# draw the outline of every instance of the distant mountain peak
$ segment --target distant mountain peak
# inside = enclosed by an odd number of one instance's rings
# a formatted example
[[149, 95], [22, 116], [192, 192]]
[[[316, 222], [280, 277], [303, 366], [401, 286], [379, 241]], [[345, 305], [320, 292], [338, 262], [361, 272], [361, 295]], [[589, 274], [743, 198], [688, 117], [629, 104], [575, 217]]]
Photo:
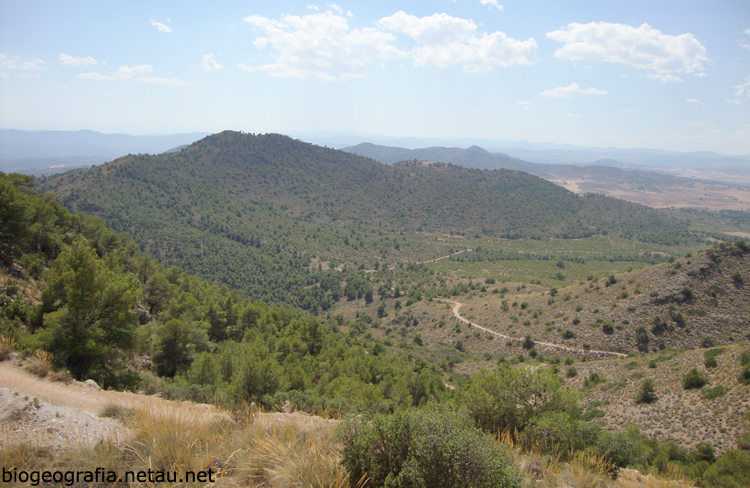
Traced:
[[466, 149], [466, 151], [484, 154], [490, 154], [489, 152], [482, 148], [476, 145], [473, 145]]

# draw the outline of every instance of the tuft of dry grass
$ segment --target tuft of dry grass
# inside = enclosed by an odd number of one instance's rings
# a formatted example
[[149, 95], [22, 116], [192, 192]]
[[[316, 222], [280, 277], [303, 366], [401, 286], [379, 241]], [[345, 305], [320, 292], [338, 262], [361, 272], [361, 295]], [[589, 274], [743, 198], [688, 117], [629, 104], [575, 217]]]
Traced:
[[222, 420], [191, 408], [176, 405], [168, 408], [155, 408], [150, 410], [138, 409], [133, 412], [131, 417], [125, 420], [124, 424], [134, 435], [122, 448], [124, 453], [132, 469], [151, 469], [169, 471], [199, 471], [211, 468], [215, 471], [222, 468], [226, 459], [226, 441], [231, 435], [231, 422]]
[[124, 406], [119, 403], [113, 401], [109, 401], [104, 405], [99, 413], [99, 417], [105, 417], [117, 419], [121, 421], [125, 421], [134, 417], [136, 409]]
[[306, 425], [300, 420], [290, 419], [281, 421], [270, 418], [247, 423], [237, 438], [234, 459], [240, 480], [254, 486], [310, 486], [325, 488], [344, 488], [349, 486], [347, 473], [340, 464], [337, 448], [331, 439], [335, 429], [335, 422], [316, 422], [316, 425]]
[[54, 358], [53, 354], [37, 348], [32, 356], [26, 357], [24, 366], [26, 370], [39, 377], [42, 378], [46, 377], [51, 371], [52, 362]]
[[13, 338], [5, 336], [0, 336], [0, 361], [4, 361], [8, 359], [12, 353], [16, 351], [17, 345]]

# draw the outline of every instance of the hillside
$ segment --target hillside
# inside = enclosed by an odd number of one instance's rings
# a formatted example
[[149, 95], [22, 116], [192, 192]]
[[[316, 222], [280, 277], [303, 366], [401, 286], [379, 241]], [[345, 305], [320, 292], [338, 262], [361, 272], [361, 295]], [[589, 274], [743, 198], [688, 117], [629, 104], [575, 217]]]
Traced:
[[747, 187], [746, 177], [738, 175], [730, 176], [724, 175], [720, 182], [709, 165], [703, 169], [685, 173], [685, 177], [674, 174], [674, 168], [652, 170], [636, 165], [627, 165], [618, 160], [605, 157], [594, 161], [581, 162], [577, 165], [567, 164], [532, 163], [500, 153], [491, 153], [477, 146], [467, 148], [431, 147], [419, 149], [408, 149], [364, 143], [342, 149], [388, 164], [395, 164], [402, 161], [424, 161], [450, 163], [468, 168], [491, 169], [511, 169], [525, 172], [543, 178], [578, 194], [597, 193], [657, 208], [673, 207], [682, 208], [745, 210], [750, 209], [750, 191]]
[[[706, 423], [706, 417], [661, 388], [657, 395], [685, 413], [684, 426], [664, 434], [659, 426], [671, 426], [661, 413], [656, 425], [642, 414], [658, 403], [632, 409], [631, 388], [612, 373], [611, 365], [624, 360], [598, 362], [617, 386], [598, 403], [591, 384], [582, 385], [587, 397], [584, 418], [579, 418], [578, 393], [564, 384], [569, 375], [559, 356], [538, 345], [540, 353], [441, 321], [437, 323], [430, 310], [444, 306], [444, 296], [462, 300], [498, 295], [507, 299], [538, 293], [546, 287], [518, 285], [515, 293], [488, 279], [481, 288], [460, 282], [460, 276], [432, 273], [446, 262], [458, 264], [467, 256], [480, 258], [483, 267], [494, 257], [479, 248], [461, 250], [425, 263], [361, 272], [382, 279], [417, 279], [447, 281], [423, 295], [418, 286], [409, 288], [403, 313], [398, 305], [399, 287], [378, 289], [379, 302], [392, 304], [393, 319], [356, 311], [351, 319], [340, 313], [325, 320], [291, 308], [275, 307], [239, 296], [236, 292], [160, 264], [140, 253], [128, 235], [112, 233], [100, 220], [65, 210], [49, 195], [35, 194], [29, 177], [0, 174], [0, 199], [4, 217], [0, 226], [0, 361], [18, 357], [26, 371], [61, 382], [91, 378], [109, 387], [236, 408], [232, 422], [212, 424], [210, 437], [199, 423], [172, 418], [169, 405], [152, 412], [142, 407], [164, 402], [141, 396], [124, 408], [112, 394], [101, 411], [122, 420], [130, 437], [123, 451], [117, 439], [107, 444], [106, 458], [120, 470], [143, 465], [145, 458], [158, 469], [202, 469], [208, 461], [191, 447], [199, 437], [202, 445], [234, 445], [236, 434], [246, 446], [269, 441], [252, 409], [249, 413], [240, 407], [252, 401], [266, 408], [284, 408], [277, 421], [292, 421], [287, 413], [294, 408], [335, 417], [358, 412], [339, 429], [338, 445], [318, 444], [340, 481], [336, 486], [354, 485], [372, 461], [370, 425], [379, 425], [396, 435], [404, 424], [415, 435], [449, 427], [431, 449], [440, 456], [446, 436], [466, 444], [468, 459], [479, 460], [480, 448], [495, 450], [494, 463], [482, 458], [481, 473], [507, 474], [513, 488], [522, 486], [512, 461], [530, 478], [542, 475], [551, 488], [576, 472], [602, 485], [616, 469], [633, 466], [670, 479], [701, 479], [705, 486], [717, 486], [714, 480], [731, 468], [733, 461], [750, 462], [744, 447], [743, 421], [730, 420], [718, 431], [704, 428], [702, 440], [714, 443], [722, 457], [705, 458], [706, 447], [680, 438], [681, 432]], [[58, 455], [72, 461], [82, 454], [66, 450], [75, 437], [76, 413], [0, 390], [0, 406], [12, 423], [0, 448], [0, 460], [11, 466], [46, 467], [41, 451], [25, 448], [22, 440], [45, 428]], [[744, 412], [747, 386], [735, 384], [750, 374], [745, 355], [736, 349], [716, 352], [721, 381], [734, 416]], [[747, 253], [744, 242], [706, 253], [712, 262], [725, 263], [715, 271], [721, 277]], [[597, 407], [620, 401], [633, 428], [623, 431], [617, 422], [600, 426]], [[82, 385], [67, 390], [36, 385], [40, 395], [100, 405], [80, 396]], [[115, 425], [87, 415], [92, 429], [82, 430], [85, 440], [104, 435]], [[211, 466], [226, 466], [234, 454], [211, 448]], [[345, 295], [361, 275], [346, 269], [325, 276], [345, 277]], [[436, 344], [441, 335], [428, 332], [440, 329], [453, 335], [448, 343]], [[697, 363], [696, 354], [687, 353], [679, 371]], [[520, 354], [506, 361], [497, 352], [512, 348]], [[655, 361], [667, 362], [677, 355], [665, 350]], [[228, 469], [222, 474], [247, 481], [244, 474]], [[491, 434], [507, 429], [500, 446]], [[0, 375], [23, 376], [2, 365]], [[174, 445], [185, 446], [183, 455], [172, 457]], [[665, 441], [672, 434], [678, 437], [683, 448]], [[631, 241], [611, 240], [622, 247], [638, 245]], [[529, 463], [541, 462], [545, 468], [529, 471]], [[364, 309], [378, 304], [372, 293]], [[453, 171], [451, 167], [432, 167], [430, 171]], [[337, 288], [335, 280], [320, 287]], [[337, 303], [356, 304], [355, 297]], [[467, 178], [463, 171], [449, 177]], [[519, 411], [518, 400], [529, 404]], [[171, 434], [185, 432], [187, 440]], [[730, 275], [737, 284], [742, 275]]]
[[351, 154], [296, 141], [276, 134], [256, 135], [226, 132], [200, 140], [178, 153], [154, 156], [134, 154], [93, 169], [80, 170], [42, 180], [39, 188], [59, 195], [61, 203], [72, 211], [83, 211], [105, 219], [115, 230], [129, 232], [141, 247], [167, 265], [177, 265], [189, 272], [220, 281], [248, 295], [272, 301], [284, 301], [315, 310], [327, 308], [328, 295], [314, 284], [322, 279], [314, 270], [330, 263], [374, 264], [426, 260], [446, 253], [431, 236], [437, 234], [486, 235], [510, 238], [579, 238], [602, 233], [666, 245], [704, 239], [688, 231], [688, 224], [642, 206], [598, 196], [579, 196], [536, 177], [512, 170], [482, 171], [447, 165], [393, 167]]
[[[415, 303], [404, 317], [388, 318], [385, 322], [398, 330], [401, 324], [410, 322], [410, 317], [419, 317], [419, 324], [404, 331], [408, 336], [421, 335], [425, 344], [433, 347], [454, 346], [460, 339], [463, 348], [476, 358], [487, 353], [492, 357], [526, 355], [529, 348], [522, 347], [522, 340], [528, 335], [533, 342], [554, 344], [560, 347], [537, 346], [535, 352], [545, 355], [586, 357], [590, 359], [603, 356], [592, 351], [609, 351], [622, 354], [633, 352], [657, 352], [665, 348], [688, 349], [732, 344], [746, 339], [750, 331], [750, 292], [746, 283], [750, 270], [750, 250], [743, 242], [734, 245], [638, 270], [589, 279], [562, 288], [506, 282], [506, 262], [484, 262], [481, 274], [486, 278], [474, 282], [495, 281], [472, 289], [448, 299], [461, 304], [460, 315], [491, 332], [475, 331], [462, 325], [457, 327], [448, 306], [441, 302]], [[559, 261], [564, 273], [569, 264]]]

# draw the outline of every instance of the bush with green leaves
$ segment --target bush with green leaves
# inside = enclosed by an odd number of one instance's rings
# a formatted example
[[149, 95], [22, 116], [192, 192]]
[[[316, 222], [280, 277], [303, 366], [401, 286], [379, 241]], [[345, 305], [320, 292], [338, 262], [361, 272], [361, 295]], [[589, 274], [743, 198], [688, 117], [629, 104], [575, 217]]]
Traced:
[[642, 382], [636, 395], [636, 403], [652, 403], [658, 399], [656, 393], [656, 389], [655, 384], [653, 380], [648, 378]]
[[580, 394], [573, 389], [565, 387], [558, 376], [548, 367], [514, 369], [503, 363], [493, 371], [481, 370], [472, 376], [468, 386], [460, 392], [460, 398], [477, 425], [489, 432], [495, 432], [505, 429], [522, 431], [534, 420], [552, 413], [562, 413], [571, 418], [577, 418], [579, 414], [578, 399]]
[[682, 383], [683, 388], [687, 390], [690, 389], [699, 389], [706, 385], [709, 381], [707, 375], [696, 368], [692, 368], [683, 378]]
[[703, 486], [708, 486], [720, 488], [738, 488], [750, 486], [750, 453], [740, 449], [736, 449], [727, 451], [713, 464], [704, 471], [702, 478]]
[[337, 436], [342, 446], [341, 453], [342, 463], [349, 473], [351, 485], [355, 485], [366, 475], [365, 487], [414, 488], [442, 487], [449, 488], [473, 487], [480, 488], [520, 488], [522, 482], [521, 477], [503, 445], [498, 443], [489, 435], [474, 427], [467, 413], [444, 408], [420, 409], [386, 415], [376, 415], [370, 420], [359, 418], [349, 418], [340, 425]]

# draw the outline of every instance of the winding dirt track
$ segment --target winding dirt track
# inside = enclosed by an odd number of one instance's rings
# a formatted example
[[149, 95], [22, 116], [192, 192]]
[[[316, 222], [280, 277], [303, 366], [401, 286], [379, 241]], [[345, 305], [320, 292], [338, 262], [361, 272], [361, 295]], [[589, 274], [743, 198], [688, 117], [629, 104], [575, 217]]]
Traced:
[[[463, 303], [454, 300], [436, 299], [438, 301], [453, 304], [453, 315], [460, 321], [478, 329], [498, 337], [520, 343], [525, 339], [508, 336], [497, 332], [472, 322], [464, 317], [460, 315], [459, 309], [463, 306]], [[609, 357], [625, 357], [625, 354], [618, 353], [610, 351], [605, 351], [589, 349], [589, 350], [574, 348], [557, 344], [535, 341], [535, 345], [550, 348], [573, 352], [581, 354], [594, 355]]]

